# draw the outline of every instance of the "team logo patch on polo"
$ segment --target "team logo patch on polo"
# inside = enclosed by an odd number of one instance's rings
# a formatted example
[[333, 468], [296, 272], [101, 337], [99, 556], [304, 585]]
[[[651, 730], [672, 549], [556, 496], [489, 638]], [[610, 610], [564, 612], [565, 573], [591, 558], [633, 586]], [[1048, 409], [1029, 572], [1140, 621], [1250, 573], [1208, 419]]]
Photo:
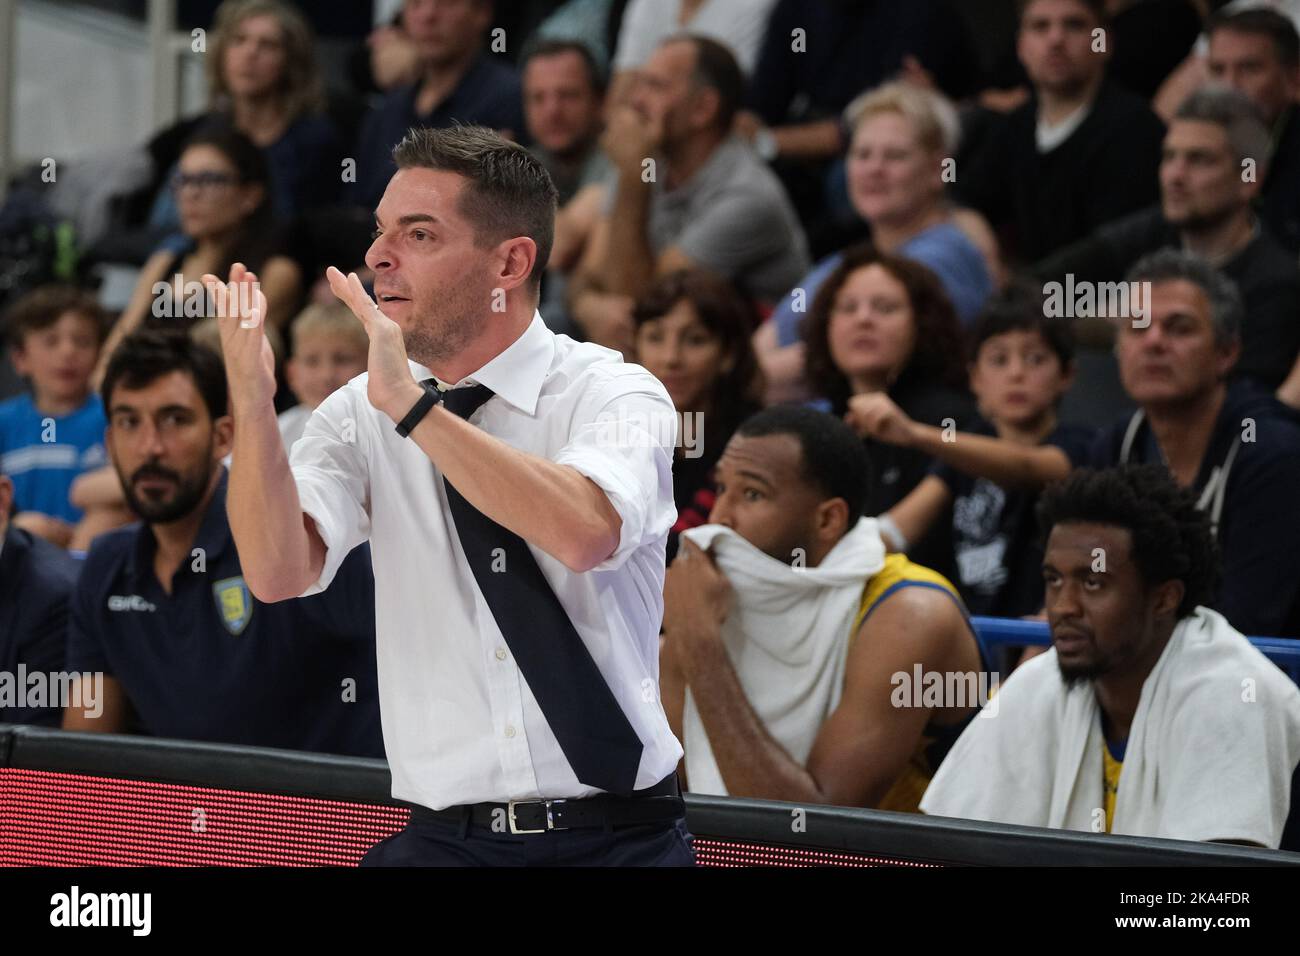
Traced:
[[231, 634], [236, 636], [242, 633], [251, 619], [253, 606], [250, 592], [242, 576], [224, 579], [213, 584], [213, 591], [218, 611], [224, 625]]

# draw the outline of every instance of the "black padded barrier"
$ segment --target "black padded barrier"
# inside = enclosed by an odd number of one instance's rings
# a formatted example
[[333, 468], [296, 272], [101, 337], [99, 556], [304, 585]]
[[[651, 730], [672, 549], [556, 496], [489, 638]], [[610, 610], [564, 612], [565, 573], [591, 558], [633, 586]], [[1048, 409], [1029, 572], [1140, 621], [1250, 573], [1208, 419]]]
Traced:
[[[1300, 854], [1274, 850], [1137, 837], [1085, 833], [852, 808], [819, 806], [686, 794], [688, 826], [698, 837], [747, 844], [822, 850], [905, 861], [964, 866], [1228, 866], [1300, 865]], [[75, 733], [37, 727], [0, 725], [0, 767], [105, 777], [391, 806], [389, 770], [384, 761], [130, 736]]]

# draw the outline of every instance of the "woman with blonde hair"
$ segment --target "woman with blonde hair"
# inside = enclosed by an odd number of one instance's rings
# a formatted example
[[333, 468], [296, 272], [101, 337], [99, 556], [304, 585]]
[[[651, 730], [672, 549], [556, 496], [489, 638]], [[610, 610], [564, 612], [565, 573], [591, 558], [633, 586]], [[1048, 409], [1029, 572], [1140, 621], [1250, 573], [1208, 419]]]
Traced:
[[[920, 263], [937, 274], [962, 323], [971, 323], [998, 282], [1000, 269], [997, 243], [990, 228], [976, 212], [952, 207], [945, 196], [945, 185], [953, 180], [960, 129], [955, 107], [941, 94], [903, 82], [893, 82], [869, 90], [851, 103], [843, 115], [853, 134], [846, 162], [849, 197], [856, 211], [870, 226], [872, 242], [880, 251]], [[754, 343], [768, 379], [768, 401], [804, 397], [802, 348], [798, 329], [818, 289], [843, 259], [843, 252], [837, 252], [818, 263], [757, 332]]]

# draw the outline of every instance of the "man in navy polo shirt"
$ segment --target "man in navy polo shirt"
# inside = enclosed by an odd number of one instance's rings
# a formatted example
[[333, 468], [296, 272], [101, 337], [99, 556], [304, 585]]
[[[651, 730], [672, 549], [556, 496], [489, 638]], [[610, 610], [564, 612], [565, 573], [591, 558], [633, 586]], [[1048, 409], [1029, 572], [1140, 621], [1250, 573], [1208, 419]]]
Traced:
[[485, 51], [484, 40], [493, 19], [493, 0], [455, 0], [434, 4], [408, 1], [403, 9], [402, 25], [418, 50], [421, 76], [414, 83], [394, 89], [368, 113], [357, 141], [355, 179], [346, 193], [351, 202], [373, 211], [396, 169], [390, 153], [412, 127], [445, 128], [456, 122], [484, 125], [515, 139], [525, 133], [520, 81], [516, 69]]
[[88, 555], [71, 602], [67, 668], [79, 672], [104, 672], [102, 714], [93, 720], [80, 710], [65, 710], [64, 728], [118, 733], [136, 729], [154, 736], [383, 757], [378, 710], [374, 625], [374, 585], [368, 549], [358, 547], [345, 559], [337, 586], [318, 596], [268, 605], [251, 597], [226, 517], [227, 472], [221, 460], [231, 449], [234, 425], [227, 411], [227, 385], [220, 358], [181, 332], [144, 330], [127, 337], [110, 359], [101, 388], [109, 423], [105, 442], [131, 508], [143, 521], [97, 537]]

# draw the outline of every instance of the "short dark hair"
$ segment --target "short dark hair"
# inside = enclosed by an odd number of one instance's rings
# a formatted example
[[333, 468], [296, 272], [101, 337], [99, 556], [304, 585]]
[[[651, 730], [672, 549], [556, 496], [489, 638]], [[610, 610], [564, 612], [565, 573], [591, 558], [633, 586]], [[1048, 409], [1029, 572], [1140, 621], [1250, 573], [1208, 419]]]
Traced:
[[607, 77], [589, 47], [581, 40], [560, 38], [549, 38], [531, 41], [525, 47], [521, 60], [519, 70], [521, 77], [528, 63], [537, 58], [563, 55], [572, 53], [578, 56], [584, 64], [590, 85], [595, 93], [601, 95], [606, 91]]
[[726, 280], [706, 270], [695, 269], [672, 272], [656, 279], [636, 303], [633, 310], [633, 319], [637, 328], [650, 321], [662, 318], [682, 301], [689, 303], [706, 329], [720, 341], [723, 351], [732, 355], [734, 364], [729, 372], [719, 376], [713, 387], [710, 408], [727, 430], [734, 428], [744, 414], [741, 409], [750, 410], [761, 403], [762, 377], [751, 339], [757, 323], [757, 316], [748, 301]]
[[190, 375], [213, 421], [226, 415], [228, 406], [228, 388], [222, 359], [213, 351], [195, 341], [183, 330], [144, 328], [136, 331], [125, 337], [110, 356], [101, 386], [101, 396], [105, 412], [111, 414], [113, 390], [119, 383], [130, 389], [143, 389], [159, 378], [174, 371], [181, 371]]
[[553, 246], [557, 191], [546, 168], [527, 149], [482, 126], [458, 125], [443, 129], [413, 127], [393, 150], [393, 159], [399, 169], [424, 168], [455, 173], [468, 181], [459, 198], [458, 211], [473, 225], [480, 240], [486, 245], [525, 235], [534, 241], [538, 251], [529, 279], [534, 288], [539, 285]]
[[1219, 553], [1209, 515], [1197, 508], [1194, 493], [1177, 485], [1163, 466], [1151, 464], [1121, 466], [1102, 470], [1081, 469], [1043, 491], [1036, 508], [1044, 544], [1053, 527], [1059, 524], [1092, 523], [1127, 529], [1131, 533], [1133, 558], [1145, 583], [1149, 586], [1180, 579], [1186, 590], [1177, 611], [1179, 619], [1187, 615], [1198, 605], [1210, 605], [1217, 592], [1221, 571]]
[[1300, 33], [1290, 18], [1271, 8], [1250, 8], [1233, 11], [1222, 9], [1211, 15], [1207, 21], [1205, 32], [1210, 37], [1217, 31], [1225, 29], [1235, 32], [1265, 36], [1272, 41], [1278, 59], [1285, 67], [1294, 68], [1300, 65]]
[[1171, 246], [1147, 254], [1137, 261], [1124, 277], [1126, 282], [1154, 283], [1179, 280], [1190, 282], [1200, 288], [1211, 306], [1211, 319], [1216, 345], [1223, 347], [1240, 341], [1245, 311], [1244, 302], [1236, 282], [1195, 254]]
[[[1110, 19], [1106, 7], [1106, 0], [1075, 0], [1073, 1], [1086, 8], [1091, 12], [1098, 23], [1104, 26], [1108, 24]], [[1017, 20], [1018, 24], [1022, 21], [1028, 8], [1038, 0], [1017, 0], [1016, 6]]]
[[789, 434], [798, 440], [802, 453], [802, 477], [825, 493], [828, 498], [841, 498], [846, 501], [850, 514], [850, 526], [864, 513], [870, 486], [870, 464], [863, 441], [850, 427], [837, 417], [810, 407], [788, 404], [769, 407], [749, 417], [738, 428], [736, 434], [745, 437], [762, 437]]
[[983, 344], [993, 337], [1011, 332], [1021, 331], [1037, 334], [1056, 356], [1063, 371], [1069, 370], [1074, 358], [1076, 341], [1072, 326], [1068, 320], [1045, 316], [1041, 297], [1022, 284], [1015, 284], [988, 302], [969, 331], [967, 338], [969, 361], [974, 363]]
[[693, 45], [697, 55], [691, 81], [695, 87], [713, 89], [719, 98], [716, 127], [723, 130], [730, 130], [735, 116], [739, 109], [745, 92], [745, 80], [744, 75], [732, 51], [725, 45], [711, 38], [691, 33], [679, 33], [664, 39], [664, 43], [685, 41]]
[[22, 296], [7, 310], [4, 320], [4, 333], [10, 345], [21, 349], [27, 334], [53, 326], [65, 313], [73, 312], [84, 317], [94, 325], [98, 343], [102, 345], [107, 333], [107, 315], [92, 293], [70, 285], [51, 284], [37, 287]]
[[802, 325], [802, 337], [806, 344], [805, 372], [807, 381], [832, 403], [833, 411], [844, 412], [852, 391], [849, 380], [834, 362], [829, 344], [829, 327], [836, 297], [851, 275], [860, 269], [877, 263], [905, 287], [916, 326], [916, 343], [912, 355], [898, 381], [920, 379], [963, 391], [968, 384], [963, 357], [961, 328], [953, 306], [939, 278], [927, 267], [912, 260], [882, 252], [868, 242], [851, 248], [844, 253], [840, 262], [821, 284]]

